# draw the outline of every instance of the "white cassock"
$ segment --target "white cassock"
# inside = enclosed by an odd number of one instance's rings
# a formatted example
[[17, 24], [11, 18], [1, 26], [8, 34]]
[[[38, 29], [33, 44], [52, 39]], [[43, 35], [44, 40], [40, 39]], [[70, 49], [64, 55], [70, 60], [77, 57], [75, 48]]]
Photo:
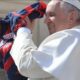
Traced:
[[32, 40], [32, 36], [29, 30], [30, 29], [24, 28], [19, 29], [17, 33], [17, 37], [16, 37], [10, 53], [13, 58], [15, 63], [17, 66], [20, 73], [25, 76], [29, 77], [29, 80], [80, 80], [80, 26], [77, 26], [71, 29], [68, 29], [61, 31], [55, 33], [46, 38], [41, 44], [37, 50], [36, 47], [33, 42]]

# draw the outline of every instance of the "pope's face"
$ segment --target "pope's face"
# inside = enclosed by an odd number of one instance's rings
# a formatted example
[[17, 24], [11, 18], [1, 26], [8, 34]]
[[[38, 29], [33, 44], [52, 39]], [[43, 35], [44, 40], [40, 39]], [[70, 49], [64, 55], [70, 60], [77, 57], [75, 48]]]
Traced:
[[68, 28], [69, 24], [68, 17], [69, 16], [65, 14], [63, 9], [60, 7], [60, 3], [59, 0], [52, 0], [52, 2], [51, 0], [47, 6], [45, 18], [45, 23], [47, 24], [50, 34], [51, 34], [58, 31], [63, 30], [67, 28]]

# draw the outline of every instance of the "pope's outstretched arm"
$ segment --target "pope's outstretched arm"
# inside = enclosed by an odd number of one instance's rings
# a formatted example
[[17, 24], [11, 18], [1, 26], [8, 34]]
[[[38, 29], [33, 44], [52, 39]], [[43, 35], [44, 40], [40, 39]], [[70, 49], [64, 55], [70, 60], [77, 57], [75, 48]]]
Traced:
[[33, 54], [33, 50], [36, 50], [36, 46], [34, 44], [32, 40], [32, 36], [31, 31], [27, 28], [23, 28], [25, 27], [21, 28], [20, 28], [17, 33], [17, 37], [16, 37], [13, 45], [10, 53], [13, 58], [15, 63], [17, 66], [20, 73], [25, 76], [34, 78], [38, 77], [36, 78], [41, 78], [50, 77], [50, 75], [46, 72], [41, 69], [41, 68], [34, 59], [32, 55]]

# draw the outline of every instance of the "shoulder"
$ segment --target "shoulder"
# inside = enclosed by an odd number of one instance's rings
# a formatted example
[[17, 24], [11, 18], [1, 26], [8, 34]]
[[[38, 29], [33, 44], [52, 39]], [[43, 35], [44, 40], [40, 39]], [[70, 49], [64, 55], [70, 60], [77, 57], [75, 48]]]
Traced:
[[67, 38], [68, 40], [71, 39], [75, 38], [73, 39], [78, 38], [79, 40], [80, 36], [79, 38], [80, 34], [80, 29], [67, 29], [65, 30], [64, 30], [54, 33], [51, 35], [50, 35], [44, 40], [43, 41], [40, 45], [40, 47], [47, 43], [52, 41], [59, 40], [59, 42], [62, 38], [65, 42], [66, 40]]

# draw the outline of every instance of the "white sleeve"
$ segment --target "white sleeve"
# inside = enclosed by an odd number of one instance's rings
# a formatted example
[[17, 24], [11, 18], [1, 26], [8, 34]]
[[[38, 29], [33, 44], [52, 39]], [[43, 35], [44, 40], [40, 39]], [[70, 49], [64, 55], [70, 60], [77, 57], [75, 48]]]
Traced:
[[33, 49], [34, 50], [36, 50], [36, 46], [34, 44], [32, 40], [32, 35], [29, 29], [25, 28], [20, 28], [22, 29], [19, 29], [17, 33], [17, 37], [16, 37], [11, 50], [10, 53], [16, 65], [17, 66], [20, 73], [25, 76], [33, 78], [37, 78], [50, 77], [50, 75], [46, 72], [42, 70], [40, 66], [36, 63], [32, 56]]

